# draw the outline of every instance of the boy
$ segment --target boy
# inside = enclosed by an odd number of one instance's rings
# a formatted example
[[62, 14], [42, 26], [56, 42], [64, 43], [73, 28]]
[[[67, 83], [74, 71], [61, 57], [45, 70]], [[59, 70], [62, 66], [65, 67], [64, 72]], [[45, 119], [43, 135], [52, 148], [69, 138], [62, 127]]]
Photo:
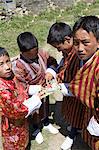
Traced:
[[[17, 42], [21, 53], [19, 59], [15, 60], [13, 69], [16, 76], [18, 80], [22, 82], [27, 89], [28, 85], [34, 84], [32, 85], [36, 85], [35, 84], [44, 86], [46, 84], [45, 79], [45, 73], [47, 66], [47, 60], [50, 58], [47, 53], [39, 49], [38, 48], [38, 42], [36, 38], [32, 33], [28, 32], [22, 32], [17, 38]], [[44, 128], [53, 134], [57, 134], [58, 132], [58, 130], [52, 126], [53, 125], [49, 123], [48, 113], [49, 105], [48, 97], [43, 99], [42, 100], [42, 105], [38, 114], [33, 115], [34, 120], [32, 124], [31, 122], [30, 125], [34, 126], [35, 131], [34, 131], [33, 135], [38, 144], [41, 144], [43, 141], [43, 137], [40, 131], [40, 124], [44, 123]], [[35, 86], [34, 89], [35, 91]]]
[[39, 108], [41, 104], [41, 102], [38, 96], [35, 95], [30, 98], [29, 99], [27, 93], [21, 83], [17, 80], [12, 71], [12, 67], [10, 59], [8, 54], [5, 48], [0, 47], [0, 106], [1, 126], [2, 136], [4, 140], [2, 140], [3, 142], [3, 150], [26, 150], [28, 149], [27, 146], [29, 142], [29, 136], [28, 127], [27, 116], [34, 111], [34, 110]]
[[[73, 46], [73, 42], [72, 31], [69, 25], [62, 22], [60, 22], [52, 25], [49, 31], [49, 33], [47, 39], [47, 43], [48, 43], [54, 47], [60, 52], [62, 52], [63, 56], [63, 57], [57, 69], [58, 76], [58, 80], [64, 83], [70, 83], [70, 82], [73, 78], [77, 72], [77, 71], [80, 67], [80, 61], [76, 55]], [[61, 146], [62, 149], [64, 150], [68, 150], [71, 148], [74, 139], [77, 134], [78, 129], [80, 129], [82, 128], [83, 116], [82, 111], [84, 111], [84, 108], [80, 101], [79, 101], [74, 97], [64, 96], [63, 98], [63, 102], [62, 111], [66, 121], [67, 122], [72, 126], [71, 132], [70, 133], [66, 138], [64, 142]], [[46, 75], [47, 80], [49, 75], [50, 74], [47, 74]], [[46, 72], [48, 73], [48, 71]]]
[[83, 138], [86, 143], [93, 149], [91, 150], [99, 150], [99, 18], [95, 16], [83, 16], [85, 17], [81, 17], [74, 25], [73, 30], [74, 42], [74, 46], [77, 56], [81, 59], [83, 63], [83, 67], [79, 70], [70, 85], [70, 88], [72, 92], [75, 96], [80, 98], [81, 102], [86, 106], [86, 110], [84, 116], [84, 117]]

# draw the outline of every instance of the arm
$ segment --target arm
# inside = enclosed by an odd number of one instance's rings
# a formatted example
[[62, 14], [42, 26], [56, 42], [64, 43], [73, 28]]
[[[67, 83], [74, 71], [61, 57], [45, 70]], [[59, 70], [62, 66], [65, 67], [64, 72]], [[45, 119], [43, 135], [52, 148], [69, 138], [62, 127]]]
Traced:
[[[24, 84], [28, 84], [30, 80], [30, 77], [29, 70], [25, 67], [23, 63], [18, 60], [12, 62], [13, 71], [18, 80], [24, 83]], [[34, 76], [34, 78], [35, 78], [35, 77]]]
[[47, 60], [47, 68], [49, 68], [51, 66], [55, 68], [59, 67], [58, 66], [58, 64], [55, 58], [51, 56], [49, 56], [49, 58]]
[[[50, 80], [54, 78], [55, 80], [57, 76], [57, 75], [59, 72], [58, 73], [60, 66], [61, 68], [64, 64], [63, 65], [64, 59], [65, 58], [62, 58], [59, 64], [58, 64], [56, 60], [50, 61], [52, 62], [48, 61], [51, 62], [48, 64], [51, 64], [47, 66], [50, 68], [47, 68], [45, 78], [46, 76], [46, 80]], [[55, 59], [55, 58], [54, 57], [54, 59]], [[49, 58], [49, 60], [50, 60], [50, 59]]]
[[28, 83], [28, 72], [26, 72], [24, 66], [21, 66], [20, 68], [16, 66], [13, 70], [15, 75], [16, 75], [17, 79], [22, 82], [24, 83]]
[[36, 96], [35, 95], [30, 98], [26, 100], [21, 101], [21, 100], [17, 98], [19, 97], [13, 97], [11, 91], [10, 93], [9, 89], [3, 89], [3, 91], [0, 90], [0, 103], [2, 110], [3, 114], [7, 116], [9, 118], [19, 119], [20, 118], [25, 118], [25, 116], [27, 117], [30, 113], [36, 109], [38, 109], [40, 107], [41, 103], [40, 98]]
[[69, 83], [59, 83], [60, 87], [60, 89], [63, 95], [66, 96], [74, 96], [70, 90], [69, 89]]
[[58, 64], [55, 58], [51, 56], [49, 56], [49, 58], [47, 60], [47, 67], [48, 67], [46, 71], [46, 76], [45, 74], [46, 81], [49, 81], [54, 78], [55, 80], [56, 76], [56, 73], [59, 71], [57, 70]]
[[5, 115], [9, 118], [13, 118], [18, 119], [21, 117], [21, 119], [22, 117], [23, 119], [28, 112], [28, 108], [22, 104], [22, 103], [17, 97], [13, 97], [13, 96], [9, 89], [4, 89], [3, 87], [3, 90], [4, 91], [0, 90], [0, 105], [2, 109], [2, 111], [4, 114]]

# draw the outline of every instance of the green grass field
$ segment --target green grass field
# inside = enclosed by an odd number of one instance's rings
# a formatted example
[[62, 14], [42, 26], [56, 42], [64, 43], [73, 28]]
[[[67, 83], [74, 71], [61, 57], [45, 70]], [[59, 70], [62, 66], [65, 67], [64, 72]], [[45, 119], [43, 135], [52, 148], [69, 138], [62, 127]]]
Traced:
[[41, 47], [45, 47], [46, 43], [46, 39], [48, 32], [49, 29], [52, 24], [57, 21], [61, 21], [71, 24], [69, 25], [73, 25], [73, 24], [78, 17], [84, 15], [99, 15], [99, 0], [97, 0], [95, 4], [89, 5], [88, 5], [85, 3], [79, 2], [71, 8], [64, 9], [60, 10], [61, 9], [51, 10], [47, 10], [44, 12], [36, 16], [34, 16], [31, 14], [27, 16], [19, 17], [13, 17], [11, 20], [7, 21], [0, 21], [0, 46], [2, 46], [6, 47], [9, 51], [11, 57], [16, 55], [19, 53], [16, 40], [19, 33], [26, 31], [29, 31], [35, 34], [35, 35], [38, 39], [40, 48]]

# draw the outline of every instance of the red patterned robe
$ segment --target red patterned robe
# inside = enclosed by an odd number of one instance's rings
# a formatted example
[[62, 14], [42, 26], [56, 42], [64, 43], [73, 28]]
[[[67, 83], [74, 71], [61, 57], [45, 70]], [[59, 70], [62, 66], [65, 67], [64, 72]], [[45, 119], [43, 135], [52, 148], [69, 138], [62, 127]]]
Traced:
[[[65, 96], [63, 97], [62, 112], [65, 118], [66, 122], [67, 122], [73, 127], [78, 128], [82, 128], [83, 121], [83, 117], [84, 107], [82, 104], [77, 98], [69, 96]], [[72, 47], [71, 51], [65, 59], [64, 57], [64, 61], [62, 67], [59, 68], [59, 70], [58, 79], [59, 77], [61, 82], [62, 81], [64, 83], [70, 83], [70, 82], [73, 78], [79, 69], [80, 67], [80, 61], [75, 53], [74, 49]]]
[[28, 112], [28, 108], [23, 105], [24, 100], [28, 98], [28, 97], [22, 85], [17, 81], [15, 77], [14, 78], [13, 80], [7, 80], [0, 78], [0, 104], [2, 121], [1, 122], [2, 139], [3, 143], [3, 149], [6, 150], [25, 150], [29, 141], [28, 128], [27, 118], [26, 120], [25, 117]]
[[[22, 59], [20, 58], [16, 59], [18, 60], [13, 61], [13, 69], [16, 76], [19, 81], [23, 83], [23, 84], [26, 88], [30, 85], [41, 84], [41, 85], [45, 84], [45, 73], [47, 66], [47, 60], [49, 57], [48, 53], [45, 51], [39, 50], [38, 55], [38, 63], [32, 62], [34, 63], [28, 63]], [[39, 121], [47, 117], [48, 115], [48, 108], [49, 103], [48, 99], [47, 102], [45, 97], [42, 101], [42, 104], [40, 108], [40, 115], [36, 114], [37, 115], [33, 115], [33, 118], [34, 122], [41, 122]]]
[[[93, 115], [96, 116], [96, 118], [99, 124], [99, 111], [97, 113], [97, 117], [95, 111], [94, 106], [95, 100], [99, 104], [99, 49], [86, 63], [77, 73], [75, 77], [71, 83], [70, 86], [70, 88], [72, 92], [75, 96], [80, 98], [81, 102], [86, 106], [86, 110], [84, 115], [83, 138], [86, 143], [94, 150], [99, 150], [99, 137], [94, 136], [90, 135], [86, 128], [87, 128], [89, 120], [90, 120]], [[98, 109], [99, 109], [99, 105], [98, 105]]]

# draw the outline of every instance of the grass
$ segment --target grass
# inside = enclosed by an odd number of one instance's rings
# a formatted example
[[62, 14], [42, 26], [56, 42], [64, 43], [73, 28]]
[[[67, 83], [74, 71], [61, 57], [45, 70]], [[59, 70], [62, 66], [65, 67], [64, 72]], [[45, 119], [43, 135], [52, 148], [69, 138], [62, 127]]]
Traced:
[[35, 34], [35, 35], [38, 39], [40, 47], [41, 47], [45, 46], [46, 42], [47, 34], [48, 34], [48, 30], [53, 23], [57, 21], [61, 21], [69, 23], [71, 26], [76, 21], [79, 16], [86, 15], [99, 15], [99, 0], [96, 0], [96, 3], [91, 5], [87, 5], [86, 3], [79, 2], [72, 7], [70, 8], [65, 9], [61, 9], [61, 10], [58, 8], [54, 10], [47, 10], [36, 16], [33, 16], [33, 14], [28, 15], [30, 16], [17, 17], [13, 17], [11, 20], [7, 21], [0, 21], [0, 46], [2, 46], [6, 47], [9, 51], [9, 53], [11, 57], [16, 55], [19, 53], [16, 41], [17, 37], [20, 33], [25, 31], [29, 31]]

